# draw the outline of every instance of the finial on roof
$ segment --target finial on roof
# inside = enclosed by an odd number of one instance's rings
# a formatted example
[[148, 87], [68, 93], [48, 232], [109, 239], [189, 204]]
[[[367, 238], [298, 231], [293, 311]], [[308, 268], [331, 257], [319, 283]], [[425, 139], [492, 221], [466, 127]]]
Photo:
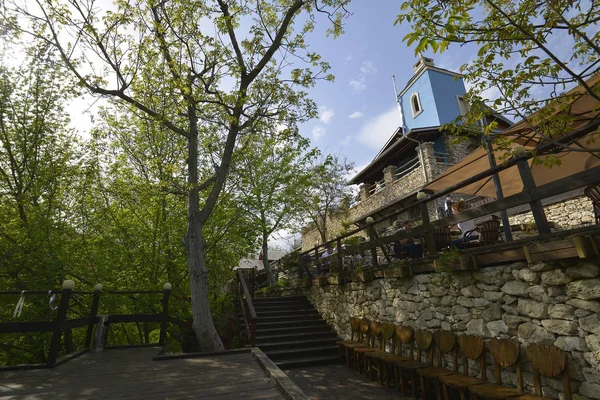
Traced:
[[421, 52], [420, 54], [419, 52], [419, 58], [413, 68], [416, 75], [423, 67], [429, 66], [433, 67], [434, 66], [434, 62], [432, 58], [424, 57]]

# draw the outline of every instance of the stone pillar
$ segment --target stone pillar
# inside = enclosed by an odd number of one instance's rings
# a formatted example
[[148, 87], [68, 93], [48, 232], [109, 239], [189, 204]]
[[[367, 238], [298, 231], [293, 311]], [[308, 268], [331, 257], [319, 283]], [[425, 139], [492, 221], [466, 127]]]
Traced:
[[360, 200], [363, 201], [365, 201], [369, 196], [368, 187], [369, 186], [363, 183], [359, 187]]
[[[423, 158], [424, 159], [420, 160], [425, 167], [427, 177], [427, 181], [430, 182], [433, 180], [435, 174], [436, 168], [436, 159], [434, 153], [434, 142], [426, 142], [421, 144]], [[418, 147], [416, 152], [419, 152]]]
[[386, 187], [390, 187], [396, 179], [396, 175], [397, 167], [392, 165], [390, 165], [383, 169], [384, 175], [384, 179], [385, 185]]

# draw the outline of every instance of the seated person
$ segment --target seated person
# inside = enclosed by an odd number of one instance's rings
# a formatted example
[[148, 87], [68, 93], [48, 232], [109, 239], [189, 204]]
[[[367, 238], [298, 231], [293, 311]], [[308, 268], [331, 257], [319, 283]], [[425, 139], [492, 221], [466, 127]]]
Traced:
[[[473, 234], [476, 230], [475, 223], [471, 220], [466, 220], [468, 221], [459, 222], [458, 226], [461, 231], [461, 235], [460, 238], [452, 241], [452, 245], [460, 249], [463, 249], [465, 244], [471, 241], [476, 240], [479, 238], [478, 234]], [[452, 211], [454, 215], [460, 214], [466, 210], [466, 204], [463, 199], [452, 205]]]
[[[409, 237], [392, 243], [392, 249], [393, 255], [397, 256], [405, 254], [411, 259], [420, 258], [423, 256], [423, 249], [421, 244], [415, 244], [413, 239]], [[395, 222], [395, 226], [402, 225], [395, 233], [403, 232], [407, 232], [411, 230], [413, 226], [413, 221], [407, 220], [400, 224], [400, 220]]]
[[[331, 244], [327, 244], [325, 252], [321, 255], [321, 258], [325, 258], [330, 256], [334, 254], [334, 252]], [[330, 265], [330, 260], [326, 262], [320, 263], [320, 274], [323, 275], [327, 272], [325, 271], [328, 270]]]

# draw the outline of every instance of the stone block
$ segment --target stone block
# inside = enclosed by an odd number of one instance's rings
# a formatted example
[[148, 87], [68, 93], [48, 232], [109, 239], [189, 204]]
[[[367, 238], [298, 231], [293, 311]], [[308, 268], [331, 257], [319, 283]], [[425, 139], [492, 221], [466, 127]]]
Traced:
[[575, 308], [572, 306], [564, 304], [558, 304], [554, 305], [549, 305], [548, 309], [548, 313], [550, 318], [567, 320], [571, 320], [571, 321], [575, 319]]
[[581, 328], [586, 331], [589, 332], [596, 334], [600, 334], [600, 316], [597, 314], [593, 314], [589, 316], [582, 318], [579, 319], [579, 323]]
[[521, 324], [528, 322], [530, 322], [530, 318], [514, 315], [508, 314], [504, 314], [502, 318], [508, 328], [508, 329], [513, 330], [517, 329]]
[[547, 319], [541, 321], [543, 326], [548, 330], [554, 333], [561, 335], [572, 335], [577, 333], [578, 324], [572, 321], [563, 320], [557, 319]]
[[475, 272], [473, 273], [473, 277], [476, 281], [488, 284], [504, 285], [505, 281], [503, 274], [504, 267], [493, 267], [491, 268], [487, 268], [481, 271]]
[[502, 286], [501, 291], [510, 295], [519, 296], [527, 296], [527, 290], [529, 286], [528, 284], [523, 282], [517, 281], [509, 281]]
[[469, 312], [469, 310], [467, 308], [460, 305], [456, 305], [451, 308], [452, 315], [459, 315], [468, 314]]
[[542, 262], [539, 263], [532, 264], [528, 267], [531, 271], [536, 272], [542, 272], [552, 270], [556, 268], [553, 264]]
[[460, 297], [457, 299], [457, 303], [462, 306], [470, 308], [479, 307], [484, 307], [489, 305], [490, 303], [489, 301], [482, 298], [474, 298]]
[[566, 300], [566, 304], [582, 309], [587, 310], [594, 312], [600, 312], [600, 302], [598, 301], [589, 301], [577, 299], [572, 299], [567, 301]]
[[504, 333], [508, 333], [508, 328], [504, 321], [502, 320], [496, 320], [498, 321], [493, 321], [486, 324], [486, 326], [488, 329], [490, 333], [491, 337], [497, 337], [501, 334]]
[[503, 310], [500, 304], [498, 303], [494, 303], [496, 304], [492, 304], [492, 306], [485, 310], [482, 314], [483, 319], [487, 322], [501, 319], [503, 314], [504, 314]]
[[586, 343], [589, 349], [593, 352], [599, 352], [600, 350], [600, 334], [593, 334], [591, 335], [586, 335], [585, 338]]
[[575, 279], [582, 279], [593, 278], [597, 277], [600, 273], [599, 271], [600, 267], [592, 263], [586, 262], [581, 262], [577, 265], [572, 267], [567, 268], [565, 272], [569, 276]]
[[547, 303], [555, 303], [553, 302], [551, 297], [547, 295], [546, 290], [543, 286], [539, 285], [535, 286], [532, 286], [528, 288], [527, 293], [531, 298], [540, 302]]
[[555, 336], [544, 328], [529, 322], [519, 325], [518, 330], [518, 336], [519, 338], [528, 342], [533, 343], [548, 345], [553, 345], [555, 341]]
[[518, 302], [517, 309], [520, 314], [528, 316], [534, 318], [542, 319], [548, 317], [548, 305], [544, 303], [538, 302], [533, 300], [523, 299], [519, 299]]
[[579, 388], [579, 393], [592, 399], [600, 399], [600, 384], [593, 383], [587, 382], [582, 382]]
[[519, 270], [513, 270], [512, 272], [515, 278], [520, 281], [535, 285], [539, 283], [540, 281], [540, 273], [538, 272], [533, 271], [529, 269], [523, 269]]
[[518, 311], [517, 307], [505, 305], [503, 305], [502, 308], [507, 314], [518, 315], [519, 315], [519, 311]]
[[482, 291], [477, 286], [473, 285], [468, 286], [461, 289], [461, 294], [466, 297], [475, 297], [480, 298], [482, 295]]
[[584, 300], [594, 300], [600, 298], [600, 279], [588, 279], [586, 280], [580, 280], [569, 283], [566, 287], [566, 292], [569, 297], [576, 298]]
[[483, 319], [473, 319], [466, 324], [467, 334], [475, 335], [482, 337], [490, 337], [490, 333]]
[[571, 351], [575, 350], [580, 351], [588, 351], [586, 343], [584, 339], [577, 336], [561, 336], [555, 341], [554, 345], [559, 348], [565, 351]]
[[560, 269], [555, 269], [555, 270], [543, 272], [541, 274], [541, 283], [550, 286], [564, 285], [573, 281], [573, 278], [567, 275]]

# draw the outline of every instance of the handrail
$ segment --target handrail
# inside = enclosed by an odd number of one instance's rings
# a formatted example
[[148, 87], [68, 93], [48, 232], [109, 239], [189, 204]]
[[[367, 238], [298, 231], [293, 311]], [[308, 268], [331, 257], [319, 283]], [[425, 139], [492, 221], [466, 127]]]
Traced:
[[[241, 269], [237, 269], [237, 276], [239, 284], [238, 287], [238, 296], [240, 303], [241, 310], [244, 320], [246, 331], [246, 336], [250, 343], [251, 347], [255, 347], [256, 337], [256, 325], [257, 317], [247, 285]], [[248, 317], [247, 313], [251, 314]], [[244, 298], [246, 303], [244, 305]]]
[[[487, 170], [479, 173], [452, 186], [428, 196], [428, 198], [416, 202], [377, 219], [372, 222], [352, 230], [331, 240], [300, 253], [300, 257], [311, 254], [319, 249], [317, 248], [330, 244], [335, 244], [336, 242], [354, 235], [390, 218], [410, 210], [417, 208], [423, 209], [431, 201], [441, 198], [462, 188], [482, 180], [521, 163], [521, 165], [526, 164], [528, 159], [533, 157], [534, 153], [538, 155], [547, 154], [562, 150], [556, 143], [566, 143], [579, 138], [596, 130], [600, 125], [600, 118], [590, 123], [550, 142], [546, 142], [539, 145], [531, 152], [525, 156], [515, 157], [501, 164]], [[467, 216], [469, 213], [462, 213], [459, 218], [457, 215], [435, 221], [438, 223], [453, 223], [460, 222], [473, 218]], [[566, 178], [560, 181], [568, 182], [570, 178]], [[393, 235], [387, 237], [405, 238]], [[484, 204], [484, 206], [497, 203], [496, 202]], [[413, 231], [422, 227], [415, 227]], [[526, 201], [519, 204], [527, 203]]]

